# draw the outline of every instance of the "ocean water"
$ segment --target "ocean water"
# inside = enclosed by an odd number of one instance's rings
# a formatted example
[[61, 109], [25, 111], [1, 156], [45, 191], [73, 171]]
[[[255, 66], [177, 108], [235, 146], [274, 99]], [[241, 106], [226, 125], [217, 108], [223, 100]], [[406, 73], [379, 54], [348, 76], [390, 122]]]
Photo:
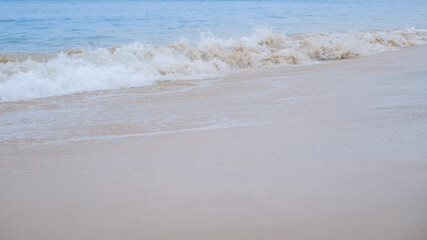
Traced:
[[286, 65], [314, 64], [325, 60], [350, 58], [427, 43], [427, 0], [401, 1], [363, 1], [277, 0], [255, 1], [196, 0], [171, 1], [101, 0], [85, 1], [81, 0], [0, 0], [0, 101], [15, 101], [91, 91], [143, 86], [164, 80], [179, 80], [218, 77], [236, 69], [276, 67]]

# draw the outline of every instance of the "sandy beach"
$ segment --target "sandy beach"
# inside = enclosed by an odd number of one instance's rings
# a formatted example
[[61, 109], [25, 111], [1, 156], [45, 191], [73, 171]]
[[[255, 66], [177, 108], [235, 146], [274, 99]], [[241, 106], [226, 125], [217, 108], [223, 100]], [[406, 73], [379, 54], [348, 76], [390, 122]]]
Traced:
[[165, 82], [149, 87], [87, 93], [0, 104], [0, 240], [99, 239], [204, 239], [358, 240], [362, 239], [389, 240], [425, 240], [427, 233], [427, 46], [419, 46], [370, 56], [322, 63], [310, 66], [296, 66], [254, 70], [242, 70], [217, 79]]

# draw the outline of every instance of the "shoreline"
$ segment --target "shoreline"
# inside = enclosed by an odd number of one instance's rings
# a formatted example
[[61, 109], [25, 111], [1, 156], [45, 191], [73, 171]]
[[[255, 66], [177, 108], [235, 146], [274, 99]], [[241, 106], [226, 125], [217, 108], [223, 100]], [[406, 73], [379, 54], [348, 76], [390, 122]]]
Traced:
[[355, 31], [350, 31], [338, 33], [310, 33], [292, 36], [276, 33], [264, 28], [255, 28], [252, 35], [238, 38], [223, 39], [210, 34], [203, 34], [198, 42], [191, 44], [184, 40], [171, 45], [159, 46], [135, 42], [135, 43], [118, 47], [83, 50], [76, 49], [60, 53], [51, 59], [48, 55], [40, 55], [40, 59], [26, 60], [25, 55], [5, 56], [0, 56], [0, 101], [5, 102], [34, 99], [78, 93], [95, 91], [147, 86], [166, 80], [172, 81], [217, 78], [237, 70], [266, 69], [282, 66], [314, 65], [322, 61], [346, 59], [405, 48], [425, 44], [427, 40], [427, 30], [410, 28], [399, 30], [380, 30], [363, 32]]
[[174, 91], [173, 87], [188, 86], [196, 86], [205, 84], [209, 85], [215, 82], [240, 79], [243, 80], [251, 80], [261, 78], [270, 78], [274, 77], [283, 78], [287, 78], [291, 75], [297, 74], [303, 71], [314, 71], [319, 70], [318, 66], [341, 64], [345, 62], [353, 62], [358, 63], [363, 60], [374, 61], [384, 58], [392, 57], [402, 51], [425, 51], [427, 45], [416, 45], [373, 54], [343, 59], [333, 60], [325, 60], [310, 64], [277, 66], [262, 68], [236, 69], [224, 73], [217, 77], [198, 79], [176, 80], [163, 80], [156, 82], [152, 85], [106, 90], [99, 90], [54, 96], [23, 100], [0, 102], [0, 104], [6, 105], [8, 104], [12, 105], [27, 104], [42, 104], [47, 101], [55, 101], [80, 99], [93, 96], [95, 97], [99, 96], [100, 97], [111, 95], [130, 94], [134, 93], [143, 94], [150, 94], [151, 91], [154, 94], [159, 94], [164, 91], [165, 94], [170, 91]]
[[[0, 117], [3, 133], [8, 139], [0, 141], [0, 238], [9, 239], [202, 239], [346, 239], [423, 240], [427, 234], [427, 157], [427, 88], [426, 45], [375, 55], [309, 66], [237, 72], [218, 80], [193, 81], [108, 92], [89, 93], [18, 103], [0, 103]], [[66, 141], [85, 137], [101, 138], [87, 141]], [[64, 140], [63, 144], [48, 144], [52, 140]], [[207, 126], [230, 126], [223, 128], [204, 129]], [[118, 136], [114, 139], [102, 138], [108, 136]]]

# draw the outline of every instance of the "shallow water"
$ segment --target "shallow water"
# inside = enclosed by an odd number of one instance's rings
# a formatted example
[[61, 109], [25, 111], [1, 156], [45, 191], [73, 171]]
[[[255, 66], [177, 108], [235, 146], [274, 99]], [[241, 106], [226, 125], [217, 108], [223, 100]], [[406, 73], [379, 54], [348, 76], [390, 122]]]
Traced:
[[[386, 114], [390, 121], [407, 121], [399, 117], [402, 112], [408, 113], [408, 125], [414, 120], [424, 125], [426, 98], [424, 97], [426, 89], [425, 83], [426, 75], [425, 65], [422, 60], [427, 52], [427, 46], [421, 46], [365, 57], [306, 66], [289, 66], [267, 70], [261, 69], [239, 70], [220, 79], [168, 81], [142, 88], [125, 88], [118, 90], [100, 91], [22, 101], [4, 102], [0, 103], [0, 117], [1, 127], [0, 144], [3, 155], [10, 150], [54, 144], [59, 145], [73, 142], [148, 136], [231, 127], [273, 124], [289, 124], [298, 123], [301, 118], [312, 115], [321, 118], [322, 113], [314, 111], [300, 112], [318, 102], [327, 101], [331, 112], [338, 104], [341, 108], [336, 118], [353, 118], [356, 124], [360, 116], [353, 112], [355, 101], [363, 105], [363, 113], [372, 115], [371, 124], [376, 124], [382, 121], [380, 114]], [[375, 102], [365, 103], [365, 99], [381, 95], [384, 90], [390, 95]], [[322, 92], [318, 92], [312, 89], [322, 88]], [[342, 101], [348, 101], [344, 107]]]

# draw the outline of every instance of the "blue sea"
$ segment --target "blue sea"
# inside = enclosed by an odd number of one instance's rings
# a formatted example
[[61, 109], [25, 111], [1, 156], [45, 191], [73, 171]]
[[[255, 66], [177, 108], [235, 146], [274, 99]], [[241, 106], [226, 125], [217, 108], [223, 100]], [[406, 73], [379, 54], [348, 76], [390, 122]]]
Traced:
[[135, 41], [159, 45], [172, 43], [184, 37], [196, 42], [202, 32], [210, 32], [222, 38], [239, 37], [251, 34], [254, 27], [264, 26], [277, 33], [293, 34], [315, 32], [335, 32], [351, 30], [398, 29], [413, 27], [422, 29], [427, 27], [427, 0], [408, 1], [366, 0], [359, 1], [337, 0], [273, 0], [251, 1], [203, 0], [172, 1], [164, 0], [90, 0], [86, 1], [80, 0], [0, 0], [0, 52], [50, 52], [76, 48], [89, 48], [108, 47], [131, 43]]
[[287, 65], [311, 64], [326, 60], [355, 57], [427, 43], [427, 0], [402, 1], [392, 0], [353, 1], [325, 0], [288, 0], [238, 1], [216, 0], [148, 0], [62, 0], [0, 0], [0, 101], [14, 101], [83, 92], [149, 85], [161, 80], [191, 79], [218, 76], [237, 69], [273, 67]]

